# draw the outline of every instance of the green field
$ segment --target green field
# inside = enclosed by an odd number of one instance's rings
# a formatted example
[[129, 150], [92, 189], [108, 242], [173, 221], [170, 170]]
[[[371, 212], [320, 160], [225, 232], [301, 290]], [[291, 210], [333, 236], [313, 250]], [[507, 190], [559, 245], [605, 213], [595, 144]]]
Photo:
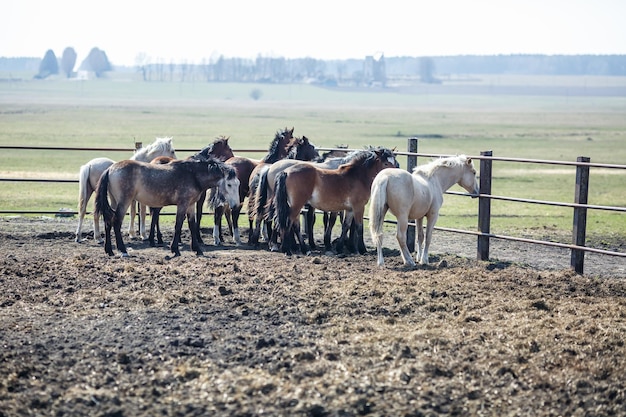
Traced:
[[[117, 147], [132, 149], [135, 141], [151, 143], [155, 137], [172, 136], [180, 157], [185, 157], [209, 143], [218, 135], [230, 136], [233, 149], [266, 149], [278, 129], [294, 126], [296, 136], [306, 136], [319, 147], [381, 145], [405, 151], [408, 137], [420, 136], [419, 153], [476, 155], [490, 149], [495, 156], [573, 161], [579, 156], [588, 156], [595, 163], [626, 164], [626, 97], [599, 96], [495, 95], [415, 94], [396, 89], [331, 90], [305, 84], [289, 85], [209, 83], [143, 83], [129, 77], [116, 76], [106, 80], [72, 81], [62, 80], [0, 82], [0, 145], [44, 146]], [[493, 194], [544, 200], [574, 202], [574, 167], [494, 162]], [[492, 206], [492, 233], [540, 237], [568, 241], [572, 222], [572, 209], [493, 201]], [[117, 160], [129, 157], [131, 152], [109, 152], [4, 150], [0, 156], [0, 177], [76, 179], [80, 166], [93, 157], [104, 156]], [[76, 207], [77, 185], [2, 182], [0, 190], [0, 210], [53, 210]], [[626, 171], [591, 168], [589, 204], [626, 207]], [[527, 85], [539, 91], [545, 85], [624, 86], [626, 79], [617, 77], [497, 77], [498, 84]], [[438, 225], [475, 230], [477, 200], [447, 195]], [[591, 210], [589, 214], [588, 236], [623, 239], [626, 235], [625, 214]], [[261, 98], [253, 101], [250, 92], [255, 89], [261, 90]], [[244, 155], [260, 158], [264, 152]]]

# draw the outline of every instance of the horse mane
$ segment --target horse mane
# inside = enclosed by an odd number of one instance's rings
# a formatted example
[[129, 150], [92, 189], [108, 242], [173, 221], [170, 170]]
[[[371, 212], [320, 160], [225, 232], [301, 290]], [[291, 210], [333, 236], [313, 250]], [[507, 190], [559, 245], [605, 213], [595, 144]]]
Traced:
[[[285, 130], [280, 130], [275, 133], [275, 137], [272, 141], [268, 150], [268, 154], [264, 157], [262, 161], [268, 163], [273, 163], [281, 159], [282, 155], [280, 155], [286, 151], [286, 146], [282, 146], [282, 144], [285, 139], [285, 133], [290, 132], [286, 127]], [[293, 132], [292, 128], [291, 132]]]
[[[321, 155], [321, 160], [324, 161], [336, 158], [343, 158], [349, 153], [347, 144], [340, 144], [334, 146], [339, 149], [337, 149], [331, 150], [326, 152]], [[342, 150], [342, 149], [346, 149], [347, 150]]]
[[373, 164], [377, 158], [377, 154], [372, 150], [366, 149], [364, 150], [359, 150], [353, 151], [345, 157], [343, 158], [345, 162], [338, 168], [342, 167], [363, 166], [367, 168]]
[[466, 155], [458, 155], [454, 156], [446, 157], [442, 157], [433, 160], [428, 163], [414, 168], [413, 173], [421, 174], [428, 178], [432, 176], [436, 171], [438, 169], [442, 167], [450, 167], [461, 166], [466, 163], [467, 159]]
[[173, 137], [157, 137], [154, 142], [148, 145], [137, 150], [136, 155], [142, 152], [147, 154], [153, 150], [157, 150], [163, 151], [166, 149], [170, 149], [174, 150], [172, 144]]

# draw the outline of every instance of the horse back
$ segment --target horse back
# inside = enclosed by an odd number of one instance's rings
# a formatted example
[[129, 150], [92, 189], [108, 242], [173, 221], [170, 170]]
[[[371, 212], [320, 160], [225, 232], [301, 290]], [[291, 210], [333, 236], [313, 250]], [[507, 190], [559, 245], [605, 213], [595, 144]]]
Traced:
[[433, 204], [433, 193], [431, 181], [427, 178], [420, 175], [411, 174], [407, 171], [398, 168], [396, 169], [385, 169], [378, 174], [388, 178], [387, 193], [387, 203], [391, 212], [396, 216], [403, 212], [407, 213], [409, 219], [415, 219], [421, 218], [429, 212]]
[[176, 205], [183, 201], [195, 202], [200, 195], [202, 191], [193, 177], [193, 172], [183, 168], [182, 164], [174, 162], [167, 164], [153, 164], [132, 160], [124, 160], [113, 165], [109, 170], [109, 191], [119, 204], [125, 205], [134, 200], [151, 207], [160, 207], [168, 205]]
[[82, 181], [85, 177], [93, 190], [95, 190], [99, 179], [106, 169], [113, 165], [116, 162], [111, 159], [104, 157], [99, 157], [91, 160], [87, 163], [81, 167], [79, 177]]

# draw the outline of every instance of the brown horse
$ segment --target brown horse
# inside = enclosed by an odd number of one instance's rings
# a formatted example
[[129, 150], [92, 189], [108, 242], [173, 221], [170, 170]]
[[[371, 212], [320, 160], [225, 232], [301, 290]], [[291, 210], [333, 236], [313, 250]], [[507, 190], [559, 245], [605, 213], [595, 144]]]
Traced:
[[[278, 175], [286, 169], [296, 164], [305, 162], [286, 159], [273, 164], [262, 171], [260, 184], [257, 190], [257, 205], [255, 208], [258, 217], [265, 217], [269, 219], [274, 217], [273, 199], [275, 180]], [[349, 163], [356, 157], [363, 153], [358, 151], [341, 151], [333, 153], [334, 157], [328, 157], [319, 162], [310, 162], [318, 168], [331, 169], [336, 169], [341, 165]], [[331, 239], [332, 229], [338, 216], [343, 219], [343, 212], [328, 212], [324, 211], [324, 238], [325, 250], [328, 252], [332, 251]], [[309, 206], [304, 213], [307, 234], [310, 248], [315, 250], [316, 246], [313, 231], [315, 220], [315, 210]], [[278, 250], [277, 237], [279, 231], [275, 228], [272, 232], [269, 246], [272, 251]], [[385, 148], [376, 148], [369, 146], [365, 149], [370, 150], [378, 149], [384, 152], [383, 159], [391, 157], [395, 159], [394, 150], [390, 150]], [[353, 241], [351, 238], [348, 245], [350, 250], [356, 252], [358, 244], [364, 248], [364, 243]], [[254, 235], [258, 236], [260, 232], [258, 222], [255, 228]], [[351, 227], [351, 237], [355, 237], [353, 227]]]
[[[219, 136], [210, 144], [195, 154], [186, 159], [193, 159], [206, 160], [212, 157], [223, 162], [228, 159], [234, 156], [233, 152], [228, 143], [229, 137]], [[162, 207], [150, 207], [151, 217], [151, 222], [150, 231], [148, 237], [151, 246], [155, 246], [155, 232], [159, 246], [163, 243], [162, 235], [160, 230], [159, 219], [160, 212]], [[196, 204], [196, 220], [199, 228], [201, 227], [202, 209], [207, 195], [205, 190]], [[167, 164], [174, 160], [174, 158], [168, 157], [158, 157], [149, 162], [156, 164]], [[203, 243], [201, 236], [198, 242]], [[142, 221], [145, 222], [145, 212]]]
[[[108, 158], [96, 158], [81, 166], [79, 174], [79, 200], [78, 207], [79, 217], [75, 240], [77, 242], [83, 242], [81, 229], [86, 212], [88, 200], [96, 189], [97, 182], [103, 172], [115, 162]], [[151, 144], [145, 147], [139, 148], [130, 159], [146, 162], [150, 162], [154, 158], [161, 156], [176, 158], [171, 136], [163, 138], [158, 138]], [[99, 217], [94, 212], [94, 239], [100, 243], [103, 241], [101, 237], [99, 223]], [[129, 223], [129, 234], [134, 237], [135, 233], [133, 222]], [[131, 210], [132, 216], [135, 216], [135, 210]]]
[[[199, 255], [203, 254], [198, 239], [199, 231], [195, 215], [195, 205], [203, 191], [218, 185], [230, 204], [237, 205], [239, 182], [232, 168], [213, 158], [207, 160], [176, 160], [169, 163], [160, 165], [127, 160], [115, 163], [102, 175], [98, 183], [96, 201], [96, 212], [103, 215], [105, 222], [105, 252], [109, 255], [113, 255], [110, 232], [114, 229], [117, 247], [123, 256], [129, 256], [122, 238], [121, 229], [122, 222], [127, 209], [134, 200], [151, 207], [162, 207], [168, 205], [177, 205], [175, 230], [170, 249], [176, 256], [180, 255], [179, 247], [182, 224], [186, 215], [191, 233], [191, 247]], [[108, 195], [117, 204], [114, 210], [108, 200]]]
[[[250, 186], [250, 180], [252, 173], [259, 164], [276, 161], [285, 158], [288, 152], [288, 146], [292, 139], [294, 128], [290, 129], [286, 128], [275, 133], [275, 136], [270, 145], [268, 152], [262, 160], [258, 160], [240, 156], [234, 156], [228, 159], [225, 163], [234, 168], [237, 176], [240, 182], [239, 195], [239, 205], [230, 207], [223, 205], [218, 205], [214, 206], [214, 240], [216, 245], [221, 244], [221, 219], [224, 214], [230, 214], [232, 227], [232, 235], [238, 245], [242, 245], [241, 244], [238, 222], [242, 204], [249, 194]], [[252, 219], [250, 222], [250, 230], [252, 227]]]
[[[301, 138], [293, 138], [289, 146], [288, 154], [286, 158], [270, 164], [268, 163], [262, 166], [254, 173], [255, 177], [251, 181], [250, 194], [248, 204], [249, 215], [256, 221], [255, 228], [251, 230], [249, 243], [254, 246], [258, 246], [261, 224], [264, 220], [268, 229], [271, 228], [271, 216], [266, 216], [266, 203], [271, 197], [268, 198], [268, 192], [273, 193], [273, 184], [275, 172], [279, 172], [296, 163], [317, 161], [321, 158], [315, 146], [305, 135]], [[277, 166], [276, 170], [272, 169]]]
[[[276, 178], [274, 202], [276, 210], [276, 218], [283, 251], [291, 255], [291, 249], [285, 241], [287, 234], [293, 231], [298, 238], [302, 253], [309, 253], [300, 231], [299, 213], [307, 201], [312, 207], [325, 211], [346, 211], [342, 227], [342, 233], [337, 243], [337, 251], [342, 252], [347, 233], [353, 218], [356, 225], [357, 235], [363, 236], [363, 217], [365, 207], [369, 199], [371, 185], [374, 178], [382, 169], [396, 166], [396, 161], [392, 151], [377, 149], [360, 151], [359, 155], [355, 156], [350, 163], [342, 165], [336, 169], [322, 169], [310, 164], [298, 164], [286, 169]], [[359, 248], [359, 252], [364, 253], [366, 248]]]

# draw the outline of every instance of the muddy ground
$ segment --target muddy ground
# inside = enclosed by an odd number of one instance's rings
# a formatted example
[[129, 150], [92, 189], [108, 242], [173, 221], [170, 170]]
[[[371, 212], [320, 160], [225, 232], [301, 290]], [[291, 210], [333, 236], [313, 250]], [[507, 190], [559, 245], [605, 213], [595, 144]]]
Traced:
[[95, 241], [74, 243], [75, 220], [27, 220], [3, 218], [0, 224], [0, 416], [41, 415], [65, 416], [290, 415], [329, 416], [374, 415], [413, 416], [448, 415], [513, 415], [546, 416], [623, 415], [626, 408], [626, 268], [624, 259], [587, 255], [584, 277], [569, 270], [569, 253], [552, 248], [493, 241], [491, 262], [477, 262], [475, 240], [435, 231], [430, 267], [404, 268], [391, 231], [385, 235], [387, 267], [378, 269], [370, 240], [367, 255], [328, 256], [316, 251], [310, 256], [293, 256], [235, 247], [228, 238], [224, 247], [206, 246], [205, 256], [197, 257], [185, 246], [180, 257], [169, 260], [167, 248], [151, 248], [141, 242], [131, 242], [132, 258], [108, 257]]

